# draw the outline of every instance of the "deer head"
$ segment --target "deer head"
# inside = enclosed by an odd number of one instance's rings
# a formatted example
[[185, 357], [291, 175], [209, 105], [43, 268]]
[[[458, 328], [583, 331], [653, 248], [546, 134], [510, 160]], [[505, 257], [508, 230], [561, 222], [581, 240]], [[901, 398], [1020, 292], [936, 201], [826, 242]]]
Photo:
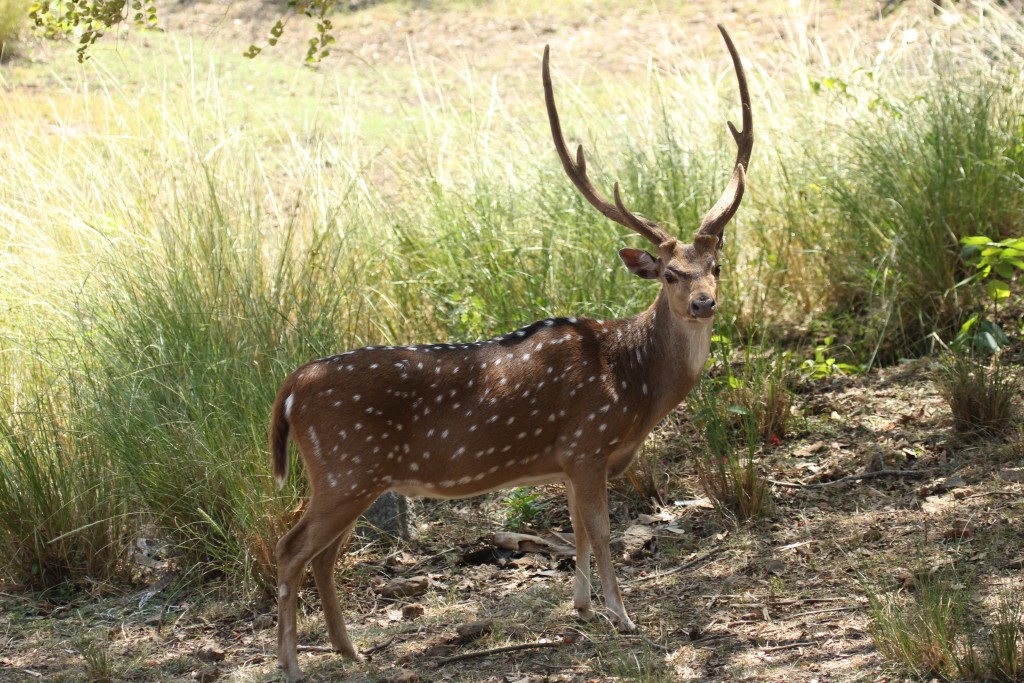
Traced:
[[592, 184], [587, 174], [583, 145], [578, 145], [575, 161], [569, 153], [563, 135], [555, 102], [549, 66], [549, 47], [545, 47], [542, 70], [546, 104], [554, 145], [566, 173], [584, 197], [606, 217], [646, 238], [655, 248], [656, 256], [638, 248], [623, 248], [618, 255], [632, 273], [642, 278], [659, 280], [670, 310], [678, 320], [692, 322], [710, 321], [717, 308], [717, 287], [720, 270], [719, 251], [724, 242], [724, 229], [740, 205], [745, 187], [745, 175], [753, 145], [752, 118], [748, 88], [743, 67], [731, 38], [723, 26], [719, 27], [733, 61], [739, 85], [743, 127], [738, 131], [732, 123], [727, 122], [738, 149], [731, 179], [723, 194], [704, 217], [692, 244], [682, 244], [659, 225], [648, 219], [633, 213], [624, 206], [617, 182], [613, 189], [614, 204], [608, 201]]

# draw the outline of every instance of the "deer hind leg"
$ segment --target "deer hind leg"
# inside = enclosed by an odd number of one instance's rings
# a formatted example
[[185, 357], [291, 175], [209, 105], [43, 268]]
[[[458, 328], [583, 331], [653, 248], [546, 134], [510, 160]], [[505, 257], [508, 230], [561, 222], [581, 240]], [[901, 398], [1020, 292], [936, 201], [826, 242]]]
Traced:
[[[278, 543], [276, 553], [278, 568], [278, 658], [288, 683], [294, 683], [302, 679], [297, 660], [296, 608], [298, 591], [305, 566], [315, 557], [328, 550], [336, 557], [339, 539], [373, 500], [373, 496], [349, 500], [325, 499], [315, 495], [302, 518]], [[332, 583], [330, 591], [322, 590], [321, 597], [326, 593], [334, 596], [326, 600], [334, 606], [325, 605], [330, 630], [331, 619], [342, 622], [336, 595]], [[318, 591], [323, 580], [318, 578]], [[320, 573], [326, 563], [322, 560]], [[332, 644], [337, 645], [332, 633]], [[327, 577], [329, 584], [332, 577]]]
[[610, 539], [607, 497], [607, 480], [605, 471], [601, 469], [588, 471], [581, 469], [569, 475], [579, 507], [579, 513], [594, 553], [605, 602], [612, 620], [620, 631], [630, 632], [637, 628], [626, 612], [614, 571], [609, 546]]
[[347, 543], [353, 527], [351, 525], [310, 561], [318, 592], [320, 596], [328, 632], [333, 648], [344, 656], [358, 661], [360, 658], [351, 642], [347, 633], [338, 598], [334, 578], [334, 570], [339, 552]]
[[592, 585], [591, 576], [591, 545], [575, 493], [571, 482], [566, 482], [566, 491], [571, 521], [575, 538], [576, 550], [574, 593], [573, 603], [579, 617], [587, 622], [594, 617], [591, 600]]

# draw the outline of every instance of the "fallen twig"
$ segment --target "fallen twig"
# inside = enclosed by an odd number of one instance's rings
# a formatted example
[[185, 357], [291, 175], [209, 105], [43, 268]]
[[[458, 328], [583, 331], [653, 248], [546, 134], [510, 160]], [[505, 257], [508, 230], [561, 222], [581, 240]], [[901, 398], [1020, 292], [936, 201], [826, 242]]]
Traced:
[[812, 642], [798, 642], [786, 644], [763, 648], [761, 650], [762, 653], [768, 653], [798, 648], [801, 647], [816, 646], [817, 642], [810, 641]]
[[333, 647], [327, 646], [323, 646], [301, 645], [301, 644], [297, 646], [298, 651], [306, 652], [325, 653], [332, 653], [337, 651]]
[[641, 640], [656, 649], [666, 652], [673, 652], [672, 648], [661, 644], [642, 634], [633, 634], [635, 635], [625, 636], [630, 639], [634, 639]]
[[377, 652], [385, 649], [391, 646], [395, 641], [397, 637], [391, 637], [386, 641], [380, 644], [371, 647], [361, 651], [362, 655], [369, 656]]
[[553, 648], [561, 646], [566, 643], [559, 641], [543, 641], [545, 642], [528, 643], [485, 650], [481, 650], [443, 658], [438, 660], [434, 665], [438, 667], [451, 663], [470, 659], [486, 657], [497, 654], [533, 649]]
[[411, 574], [433, 561], [449, 553], [458, 551], [458, 546], [453, 546], [440, 552], [436, 553], [421, 560], [408, 569], [401, 572], [404, 574]]
[[807, 611], [792, 615], [785, 616], [780, 620], [789, 621], [807, 616], [833, 612], [854, 611], [862, 608], [859, 606], [846, 606], [844, 607], [827, 608]]
[[780, 481], [772, 479], [766, 480], [772, 484], [792, 488], [818, 488], [836, 485], [852, 481], [861, 481], [884, 477], [901, 477], [914, 478], [922, 476], [932, 470], [918, 470], [884, 469], [845, 476], [838, 479], [822, 482], [805, 483]]
[[668, 570], [635, 579], [629, 583], [639, 583], [662, 578], [687, 569], [707, 559], [722, 548], [722, 544], [718, 544], [709, 549], [699, 556], [687, 561]]

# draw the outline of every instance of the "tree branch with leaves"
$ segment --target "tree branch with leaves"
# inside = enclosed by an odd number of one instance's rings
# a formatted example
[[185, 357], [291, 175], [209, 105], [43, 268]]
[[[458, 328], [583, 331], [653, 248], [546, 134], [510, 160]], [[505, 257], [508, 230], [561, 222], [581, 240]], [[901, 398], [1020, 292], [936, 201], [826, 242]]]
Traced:
[[[153, 1], [129, 0], [45, 0], [32, 4], [28, 14], [37, 28], [49, 39], [77, 36], [78, 43], [77, 52], [79, 63], [89, 58], [89, 49], [109, 30], [126, 25], [152, 30], [158, 28], [157, 4]], [[283, 34], [289, 17], [302, 15], [316, 20], [316, 32], [309, 40], [305, 59], [306, 63], [316, 63], [325, 58], [335, 40], [332, 34], [333, 25], [328, 16], [336, 7], [337, 0], [289, 0], [288, 14], [279, 18], [270, 29], [265, 46], [275, 46]], [[255, 58], [265, 47], [252, 44], [244, 54], [248, 58]]]

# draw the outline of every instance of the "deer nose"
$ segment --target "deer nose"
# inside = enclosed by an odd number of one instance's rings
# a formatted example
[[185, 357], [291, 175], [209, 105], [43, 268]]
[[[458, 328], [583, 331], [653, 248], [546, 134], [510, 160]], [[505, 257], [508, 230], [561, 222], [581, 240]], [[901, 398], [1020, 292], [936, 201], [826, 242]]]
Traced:
[[698, 318], [706, 318], [712, 316], [716, 310], [717, 304], [714, 298], [706, 294], [700, 294], [690, 302], [690, 312], [693, 317]]

